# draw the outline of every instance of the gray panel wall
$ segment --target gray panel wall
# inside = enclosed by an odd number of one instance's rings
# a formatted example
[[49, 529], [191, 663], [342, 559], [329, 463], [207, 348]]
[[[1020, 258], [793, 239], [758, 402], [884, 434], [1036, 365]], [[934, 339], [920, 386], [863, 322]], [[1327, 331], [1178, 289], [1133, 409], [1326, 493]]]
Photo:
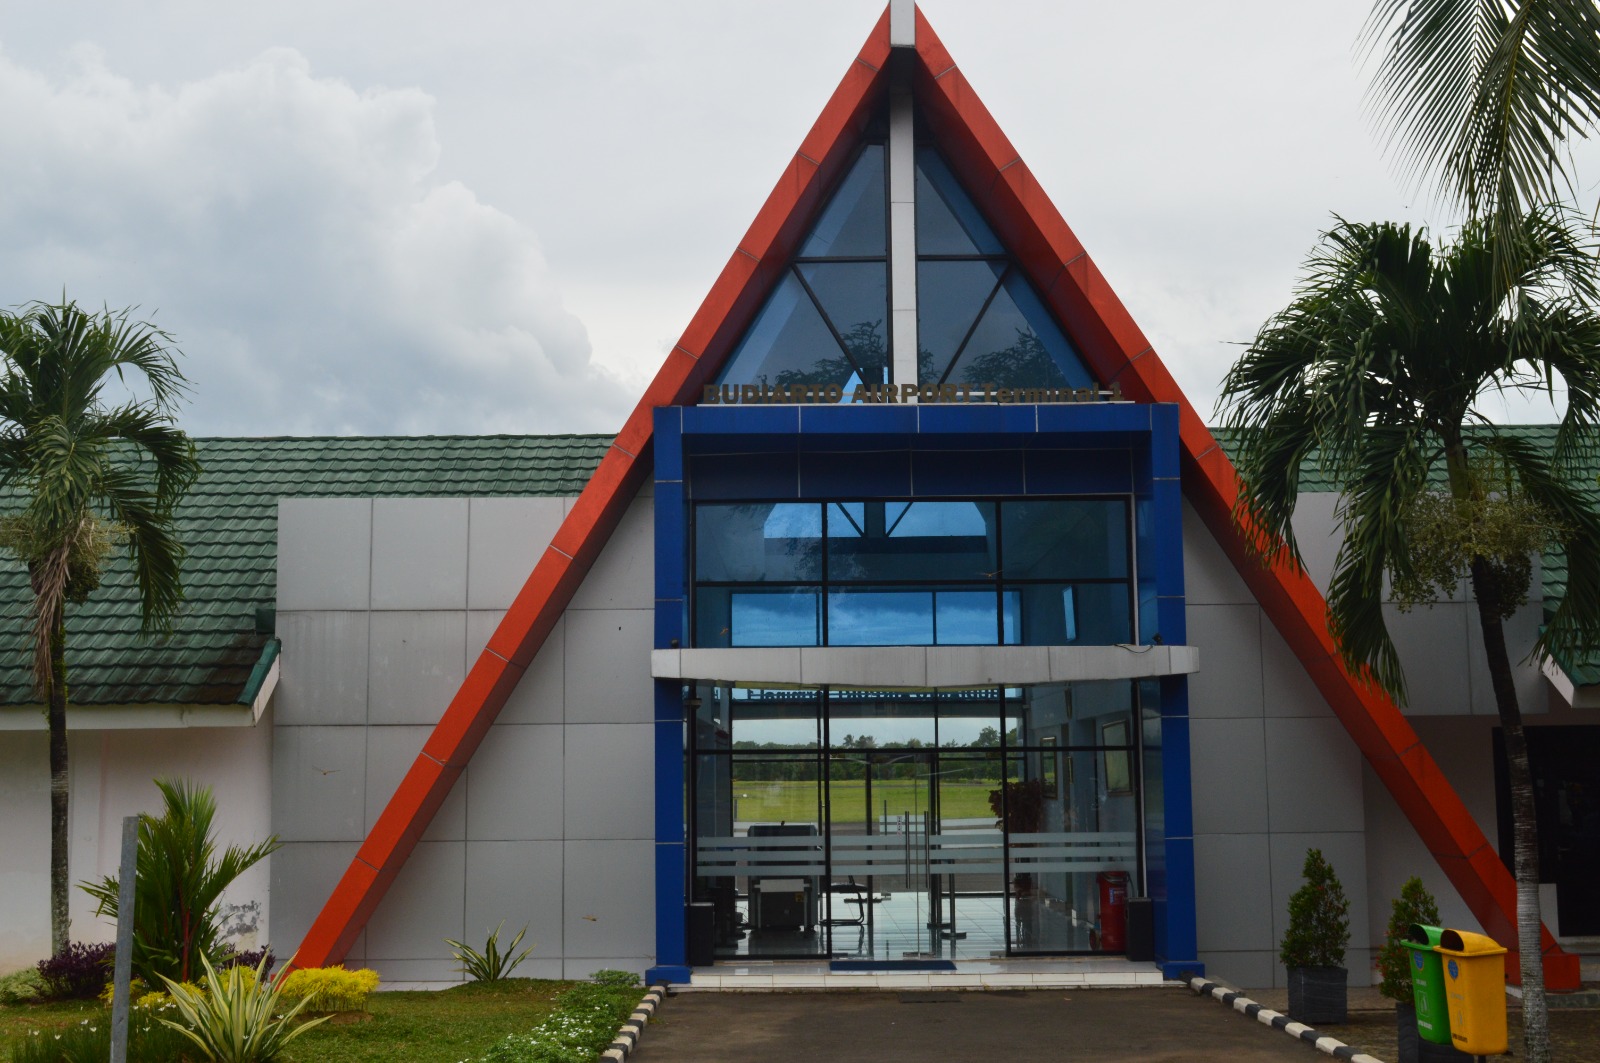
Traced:
[[[458, 980], [444, 937], [478, 943], [503, 920], [503, 942], [526, 923], [535, 952], [516, 973], [534, 977], [583, 977], [604, 966], [641, 971], [654, 961], [652, 686], [648, 668], [653, 629], [653, 512], [648, 490], [635, 502], [346, 960], [373, 967], [389, 982]], [[553, 535], [571, 502], [560, 498], [290, 499], [279, 506], [278, 633], [284, 645], [274, 730], [273, 827], [286, 844], [272, 862], [273, 942], [283, 954], [298, 943]]]
[[[1190, 698], [1199, 949], [1212, 974], [1248, 987], [1283, 986], [1285, 974], [1277, 959], [1290, 894], [1298, 887], [1305, 849], [1316, 846], [1334, 863], [1351, 903], [1352, 944], [1346, 959], [1352, 985], [1369, 984], [1374, 946], [1381, 943], [1391, 899], [1407, 876], [1420, 874], [1439, 897], [1447, 919], [1475, 929], [1463, 905], [1203, 524], [1187, 505], [1184, 526], [1186, 595], [1190, 641], [1201, 648], [1201, 672], [1190, 679]], [[1402, 613], [1388, 606], [1390, 625], [1406, 666], [1412, 693], [1406, 710], [1422, 736], [1493, 836], [1493, 787], [1487, 735], [1496, 720], [1474, 609], [1463, 592], [1455, 600]], [[1303, 495], [1294, 521], [1308, 573], [1325, 592], [1339, 544], [1333, 495]], [[1535, 668], [1519, 666], [1518, 683], [1525, 711], [1543, 712], [1547, 685]], [[1507, 625], [1512, 646], [1531, 646], [1541, 606], [1537, 596]]]

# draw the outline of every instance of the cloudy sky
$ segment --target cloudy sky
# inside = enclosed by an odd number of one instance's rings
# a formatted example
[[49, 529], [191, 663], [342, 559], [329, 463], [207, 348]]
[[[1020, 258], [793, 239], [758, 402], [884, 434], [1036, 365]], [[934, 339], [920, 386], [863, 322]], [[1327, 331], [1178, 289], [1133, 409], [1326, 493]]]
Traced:
[[[182, 422], [197, 435], [614, 431], [694, 311], [882, 9], [877, 0], [520, 2], [121, 0], [0, 3], [0, 306], [62, 293], [92, 305], [135, 306], [177, 337], [195, 390]], [[1196, 404], [1209, 411], [1223, 369], [1266, 316], [1288, 299], [1299, 262], [1332, 215], [1448, 224], [1452, 219], [1395, 175], [1362, 113], [1363, 78], [1354, 49], [1368, 0], [1168, 2], [925, 0], [924, 9], [960, 65]], [[1512, 411], [1519, 419], [1548, 419], [1537, 407]]]

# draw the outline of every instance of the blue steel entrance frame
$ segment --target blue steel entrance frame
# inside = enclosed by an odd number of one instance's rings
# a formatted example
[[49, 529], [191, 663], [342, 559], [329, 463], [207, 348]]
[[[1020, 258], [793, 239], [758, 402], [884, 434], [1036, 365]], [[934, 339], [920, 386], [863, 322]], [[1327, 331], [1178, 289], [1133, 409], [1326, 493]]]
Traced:
[[[975, 404], [702, 406], [656, 408], [654, 420], [656, 648], [665, 649], [689, 645], [689, 507], [694, 500], [791, 497], [797, 501], [846, 496], [912, 497], [1131, 494], [1134, 502], [1141, 643], [1186, 644], [1177, 404], [1116, 403], [1009, 405]], [[1146, 884], [1154, 909], [1156, 958], [1168, 979], [1204, 974], [1197, 957], [1187, 683], [1182, 675], [1160, 681], [1160, 760], [1165, 812], [1144, 822]], [[686, 909], [689, 864], [685, 795], [685, 707], [680, 680], [655, 681], [657, 966], [647, 972], [648, 979], [687, 982]]]

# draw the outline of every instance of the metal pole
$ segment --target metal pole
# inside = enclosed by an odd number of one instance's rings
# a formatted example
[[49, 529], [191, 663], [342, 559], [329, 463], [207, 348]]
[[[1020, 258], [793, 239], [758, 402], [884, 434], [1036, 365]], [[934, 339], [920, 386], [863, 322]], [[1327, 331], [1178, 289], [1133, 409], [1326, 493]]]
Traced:
[[114, 987], [110, 1055], [110, 1063], [126, 1063], [130, 1004], [131, 965], [132, 959], [138, 829], [140, 817], [130, 816], [123, 819], [118, 904], [118, 922], [114, 969]]

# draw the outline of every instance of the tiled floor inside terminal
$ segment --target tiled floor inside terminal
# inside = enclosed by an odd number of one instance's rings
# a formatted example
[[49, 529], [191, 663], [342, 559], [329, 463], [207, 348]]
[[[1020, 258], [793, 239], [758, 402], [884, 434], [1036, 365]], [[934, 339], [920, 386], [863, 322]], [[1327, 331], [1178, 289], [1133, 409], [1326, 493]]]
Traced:
[[[962, 894], [952, 899], [947, 895], [937, 904], [937, 916], [928, 893], [916, 891], [863, 891], [829, 896], [815, 926], [807, 929], [753, 929], [746, 899], [737, 904], [740, 926], [718, 949], [720, 959], [799, 959], [820, 958], [898, 960], [913, 958], [988, 961], [1008, 956], [1006, 903], [1000, 895]], [[1024, 898], [1013, 901], [1009, 931], [1011, 952], [1083, 953], [1093, 951], [1097, 943], [1091, 924], [1052, 902]]]
[[952, 971], [872, 971], [843, 973], [831, 971], [827, 961], [746, 961], [693, 969], [689, 984], [672, 986], [673, 992], [704, 990], [757, 992], [814, 989], [950, 989], [1104, 988], [1177, 985], [1166, 981], [1156, 964], [1111, 957], [1056, 957], [1033, 959], [957, 960]]

